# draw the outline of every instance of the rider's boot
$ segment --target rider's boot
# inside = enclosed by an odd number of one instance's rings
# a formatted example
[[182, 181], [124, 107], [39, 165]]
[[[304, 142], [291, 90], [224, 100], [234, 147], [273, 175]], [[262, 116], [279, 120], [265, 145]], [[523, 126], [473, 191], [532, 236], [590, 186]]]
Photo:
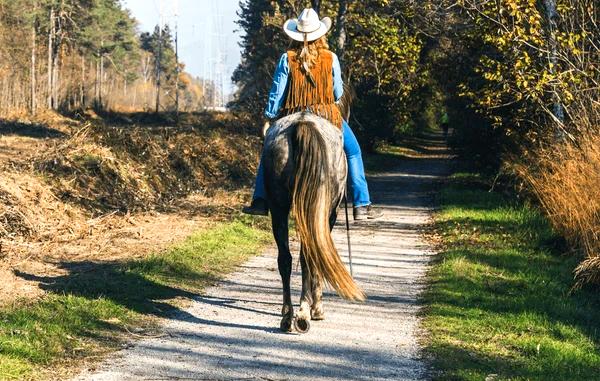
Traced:
[[268, 214], [268, 205], [266, 200], [262, 198], [257, 198], [252, 201], [251, 205], [243, 208], [242, 211], [243, 213], [252, 215], [267, 216]]
[[380, 209], [372, 207], [370, 204], [365, 206], [355, 207], [353, 209], [354, 220], [360, 220], [377, 219], [382, 217], [383, 213]]

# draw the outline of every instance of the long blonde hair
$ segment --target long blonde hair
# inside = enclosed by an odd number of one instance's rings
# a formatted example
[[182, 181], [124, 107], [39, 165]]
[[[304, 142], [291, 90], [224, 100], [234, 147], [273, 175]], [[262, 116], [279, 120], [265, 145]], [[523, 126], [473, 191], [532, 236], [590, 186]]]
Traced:
[[292, 42], [291, 49], [295, 50], [300, 59], [302, 70], [310, 79], [311, 83], [315, 83], [311, 70], [315, 65], [322, 50], [329, 50], [329, 46], [326, 35], [325, 35], [314, 41], [301, 43], [296, 41]]

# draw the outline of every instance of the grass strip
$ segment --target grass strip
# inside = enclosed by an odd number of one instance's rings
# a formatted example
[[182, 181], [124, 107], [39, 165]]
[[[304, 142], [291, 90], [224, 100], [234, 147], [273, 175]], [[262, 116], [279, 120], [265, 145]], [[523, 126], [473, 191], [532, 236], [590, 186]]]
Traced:
[[184, 241], [163, 252], [135, 261], [112, 263], [66, 263], [62, 265], [68, 275], [36, 279], [50, 293], [40, 301], [24, 302], [0, 308], [0, 380], [19, 380], [33, 378], [42, 378], [38, 372], [53, 368], [94, 355], [98, 355], [119, 346], [131, 329], [137, 331], [151, 329], [157, 320], [151, 318], [164, 316], [176, 312], [178, 303], [173, 302], [179, 298], [190, 298], [253, 255], [260, 253], [266, 244], [270, 242], [270, 235], [264, 223], [258, 224], [251, 218], [244, 218], [231, 222], [219, 223], [210, 228], [197, 232]]
[[600, 296], [596, 290], [585, 290], [570, 294], [573, 278], [572, 270], [577, 264], [577, 258], [559, 254], [565, 250], [562, 242], [553, 232], [544, 218], [535, 208], [490, 191], [478, 175], [462, 173], [452, 176], [440, 195], [441, 209], [437, 216], [435, 224], [443, 244], [442, 252], [429, 274], [430, 285], [424, 297], [423, 324], [428, 334], [423, 343], [433, 360], [436, 380], [600, 380]]

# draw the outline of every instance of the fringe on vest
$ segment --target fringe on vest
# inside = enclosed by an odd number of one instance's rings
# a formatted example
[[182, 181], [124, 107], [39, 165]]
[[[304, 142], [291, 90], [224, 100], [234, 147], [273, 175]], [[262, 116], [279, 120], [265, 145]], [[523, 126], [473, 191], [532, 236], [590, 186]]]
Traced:
[[342, 128], [343, 118], [337, 105], [336, 106], [333, 90], [333, 53], [327, 50], [321, 50], [317, 62], [311, 70], [312, 77], [315, 83], [313, 84], [309, 76], [304, 73], [301, 62], [295, 51], [288, 51], [288, 64], [290, 71], [290, 80], [283, 109], [285, 115], [303, 111], [309, 111], [328, 120], [337, 127]]

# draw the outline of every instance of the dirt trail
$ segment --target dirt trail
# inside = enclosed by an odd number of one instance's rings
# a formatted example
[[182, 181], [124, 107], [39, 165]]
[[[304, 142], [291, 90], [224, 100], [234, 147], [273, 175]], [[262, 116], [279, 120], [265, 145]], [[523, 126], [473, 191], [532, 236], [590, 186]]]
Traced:
[[[443, 146], [438, 139], [421, 150], [420, 158], [406, 159], [395, 170], [371, 176], [370, 185], [374, 200], [385, 209], [386, 217], [379, 221], [353, 224], [352, 229], [354, 270], [356, 279], [370, 297], [365, 304], [348, 303], [328, 292], [325, 297], [326, 321], [313, 322], [311, 331], [307, 335], [285, 334], [278, 331], [281, 305], [281, 288], [274, 250], [253, 259], [217, 286], [207, 290], [186, 312], [173, 317], [167, 322], [162, 337], [144, 339], [103, 364], [80, 375], [77, 380], [152, 380], [175, 379], [216, 380], [418, 380], [428, 379], [428, 367], [421, 357], [418, 341], [418, 296], [424, 286], [423, 277], [433, 254], [420, 232], [429, 219], [432, 208], [432, 194], [447, 171], [447, 162], [443, 154]], [[345, 231], [341, 225], [335, 229], [335, 240], [342, 253], [346, 255]], [[293, 277], [294, 301], [298, 300], [300, 276], [297, 270]]]

